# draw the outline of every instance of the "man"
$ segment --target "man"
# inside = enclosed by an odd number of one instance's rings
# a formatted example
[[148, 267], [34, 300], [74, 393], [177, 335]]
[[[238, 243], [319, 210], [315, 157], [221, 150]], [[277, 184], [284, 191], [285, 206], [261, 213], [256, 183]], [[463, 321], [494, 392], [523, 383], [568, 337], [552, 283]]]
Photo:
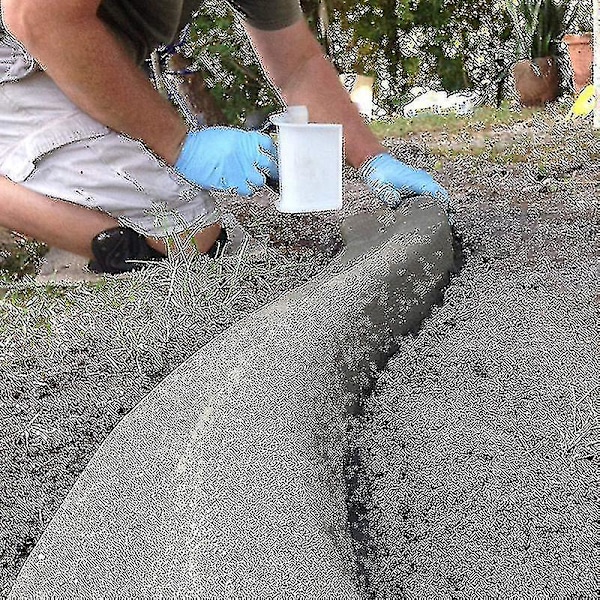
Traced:
[[[130, 261], [164, 256], [166, 236], [179, 234], [193, 240], [198, 252], [213, 254], [219, 240], [223, 242], [219, 214], [208, 190], [229, 189], [248, 196], [265, 184], [265, 177], [277, 177], [276, 152], [269, 136], [230, 128], [209, 128], [190, 133], [178, 112], [157, 93], [139, 66], [155, 46], [171, 42], [199, 4], [197, 0], [0, 0], [0, 225], [91, 259], [94, 271], [117, 272], [132, 269]], [[305, 22], [297, 0], [232, 0], [268, 77], [288, 105], [306, 104], [312, 121], [343, 123], [347, 162], [356, 167], [381, 200], [394, 208], [405, 194], [446, 195], [427, 173], [409, 168], [389, 155], [364, 123]]]

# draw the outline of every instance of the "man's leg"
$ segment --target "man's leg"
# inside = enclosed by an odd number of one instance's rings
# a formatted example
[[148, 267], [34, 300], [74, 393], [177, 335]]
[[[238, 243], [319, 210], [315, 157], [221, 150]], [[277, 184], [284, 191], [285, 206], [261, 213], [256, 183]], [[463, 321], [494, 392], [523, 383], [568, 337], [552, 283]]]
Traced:
[[[0, 226], [13, 230], [47, 244], [88, 258], [93, 259], [91, 244], [93, 238], [102, 231], [118, 226], [118, 221], [105, 213], [68, 202], [52, 199], [14, 183], [4, 177], [0, 177]], [[194, 237], [197, 251], [203, 253], [207, 252], [216, 240], [220, 231], [220, 224], [215, 224], [197, 233]], [[153, 238], [147, 238], [148, 244], [158, 251], [166, 254], [164, 241]]]
[[[165, 237], [179, 233], [184, 243], [174, 244], [175, 248], [203, 253], [209, 251], [219, 236], [218, 211], [210, 194], [187, 181], [157, 158], [140, 143], [108, 129], [78, 109], [44, 73], [38, 72], [19, 81], [0, 83], [0, 224], [51, 245], [93, 259], [102, 268], [119, 268], [129, 260], [146, 259], [148, 247], [141, 239], [161, 254], [166, 254]], [[125, 228], [96, 238], [102, 232], [116, 228], [119, 224]], [[92, 240], [100, 256], [93, 256]], [[132, 230], [140, 232], [144, 238], [134, 235]]]

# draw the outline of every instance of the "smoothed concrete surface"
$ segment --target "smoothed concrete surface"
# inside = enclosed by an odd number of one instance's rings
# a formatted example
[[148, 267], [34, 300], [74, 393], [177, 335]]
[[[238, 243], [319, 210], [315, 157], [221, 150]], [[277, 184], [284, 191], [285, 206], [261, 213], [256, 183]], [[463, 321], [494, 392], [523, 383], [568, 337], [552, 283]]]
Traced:
[[12, 591], [10, 598], [50, 597], [62, 598], [203, 596], [216, 597], [354, 598], [358, 596], [357, 568], [348, 527], [344, 473], [347, 412], [394, 349], [394, 337], [416, 327], [447, 281], [453, 260], [451, 232], [444, 213], [424, 200], [402, 215], [386, 211], [346, 223], [347, 249], [318, 277], [248, 317], [206, 345], [167, 378], [119, 423], [91, 460], [33, 550]]

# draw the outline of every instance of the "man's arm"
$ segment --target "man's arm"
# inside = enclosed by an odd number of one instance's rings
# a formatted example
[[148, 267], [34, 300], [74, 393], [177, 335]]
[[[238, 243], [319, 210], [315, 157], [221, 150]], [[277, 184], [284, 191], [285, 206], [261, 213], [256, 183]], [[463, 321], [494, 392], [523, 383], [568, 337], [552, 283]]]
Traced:
[[186, 125], [175, 109], [159, 95], [116, 38], [96, 15], [101, 0], [2, 0], [2, 12], [4, 24], [38, 62], [70, 100], [85, 112], [109, 127], [133, 138], [142, 140], [153, 151], [171, 164], [175, 163], [186, 132]]
[[447, 201], [447, 192], [437, 184], [429, 174], [424, 171], [414, 169], [402, 163], [387, 152], [367, 126], [342, 85], [334, 68], [324, 55], [304, 19], [291, 26], [277, 31], [263, 31], [246, 24], [246, 29], [266, 72], [288, 105], [307, 105], [311, 121], [341, 123], [344, 129], [346, 159], [353, 166], [359, 168], [362, 178], [381, 201], [393, 208], [415, 195], [428, 194]]
[[278, 31], [264, 31], [245, 24], [249, 36], [267, 74], [288, 105], [302, 104], [307, 106], [311, 121], [317, 122], [340, 123], [344, 126], [345, 151], [348, 162], [358, 168], [366, 159], [386, 151], [365, 123], [340, 81], [335, 69], [324, 56], [321, 48], [305, 21], [302, 20], [291, 26]]

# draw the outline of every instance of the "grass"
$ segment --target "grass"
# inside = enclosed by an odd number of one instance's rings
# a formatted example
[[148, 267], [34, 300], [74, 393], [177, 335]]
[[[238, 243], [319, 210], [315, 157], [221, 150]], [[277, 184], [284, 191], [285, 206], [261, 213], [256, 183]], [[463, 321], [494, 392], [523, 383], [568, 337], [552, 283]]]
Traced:
[[[399, 117], [390, 121], [374, 121], [371, 125], [371, 129], [380, 139], [391, 138], [409, 138], [420, 135], [420, 140], [426, 144], [432, 155], [438, 158], [433, 169], [439, 173], [443, 168], [443, 160], [451, 160], [463, 157], [471, 157], [505, 165], [529, 162], [533, 148], [543, 156], [552, 156], [557, 150], [561, 135], [548, 143], [542, 143], [536, 137], [535, 125], [544, 122], [549, 130], [574, 126], [566, 123], [563, 118], [567, 112], [567, 105], [555, 104], [545, 108], [514, 108], [506, 100], [499, 109], [489, 106], [477, 107], [472, 115], [459, 116], [452, 113], [442, 115], [423, 113], [412, 119]], [[520, 123], [522, 128], [517, 132], [513, 127]]]
[[34, 284], [29, 277], [12, 283], [0, 299], [0, 423], [0, 462], [2, 466], [2, 497], [0, 501], [0, 598], [7, 590], [47, 521], [99, 444], [129, 410], [174, 369], [229, 326], [322, 270], [322, 264], [312, 256], [294, 260], [272, 250], [258, 255], [245, 254], [217, 259], [172, 257], [126, 277], [107, 277], [97, 282], [70, 286]]
[[29, 454], [31, 448], [37, 448], [48, 442], [50, 435], [56, 431], [56, 428], [46, 428], [39, 426], [36, 422], [39, 418], [42, 411], [38, 411], [25, 425], [18, 434], [15, 443], [18, 446], [24, 446], [26, 454]]
[[503, 102], [499, 109], [489, 106], [477, 107], [472, 115], [459, 116], [453, 113], [442, 115], [423, 113], [412, 119], [399, 117], [391, 121], [376, 121], [371, 124], [371, 129], [379, 138], [392, 137], [405, 137], [411, 134], [427, 132], [431, 133], [444, 132], [452, 134], [465, 130], [473, 130], [477, 131], [486, 130], [499, 125], [509, 126], [519, 122], [526, 121], [543, 112], [543, 108], [522, 108], [517, 111], [511, 109], [509, 102]]
[[568, 104], [552, 104], [545, 108], [522, 108], [516, 112], [507, 102], [498, 110], [491, 107], [479, 107], [473, 115], [461, 117], [453, 114], [442, 115], [422, 114], [413, 119], [400, 118], [389, 122], [380, 121], [372, 123], [371, 128], [380, 138], [405, 137], [417, 136], [417, 141], [426, 145], [430, 153], [438, 159], [432, 169], [438, 172], [443, 170], [444, 161], [469, 157], [503, 165], [511, 165], [530, 162], [533, 153], [538, 161], [538, 178], [543, 179], [554, 174], [557, 168], [555, 157], [559, 152], [564, 152], [563, 144], [564, 136], [575, 130], [579, 132], [579, 144], [574, 150], [578, 157], [584, 155], [595, 161], [600, 153], [600, 132], [591, 128], [591, 116], [570, 123], [564, 120], [568, 110]]
[[595, 449], [600, 446], [600, 417], [597, 410], [597, 400], [592, 394], [599, 389], [598, 385], [579, 397], [571, 386], [572, 415], [568, 430], [560, 430], [562, 437], [562, 450], [565, 455], [571, 456], [573, 460], [584, 459], [595, 456]]
[[[554, 169], [552, 157], [559, 148], [560, 138], [549, 144], [540, 144], [532, 138], [534, 134], [529, 131], [531, 124], [537, 120], [553, 121], [558, 123], [568, 110], [568, 105], [554, 105], [548, 109], [540, 108], [522, 108], [515, 110], [507, 100], [499, 108], [488, 106], [477, 107], [472, 115], [458, 116], [452, 113], [441, 115], [423, 113], [410, 120], [400, 117], [393, 120], [371, 122], [371, 130], [380, 138], [407, 138], [415, 134], [427, 134], [432, 137], [427, 143], [431, 154], [437, 158], [432, 170], [439, 173], [443, 171], [444, 161], [464, 157], [474, 157], [505, 165], [528, 162], [534, 145], [543, 158], [539, 160], [541, 177]], [[11, 282], [33, 273], [47, 247], [22, 239], [0, 263], [0, 298], [11, 286]], [[508, 128], [522, 122], [525, 131], [509, 140], [496, 139], [493, 129]], [[600, 131], [593, 131], [590, 127], [591, 137], [585, 149], [591, 161], [600, 158], [600, 148], [596, 142], [600, 139]], [[63, 293], [58, 288], [50, 286], [44, 291], [51, 296]], [[18, 298], [22, 291], [11, 292], [13, 298]], [[37, 288], [38, 295], [41, 288]]]
[[7, 232], [0, 235], [0, 287], [2, 284], [2, 279], [7, 278], [21, 278], [28, 274], [34, 274], [39, 266], [41, 260], [48, 250], [47, 246], [38, 242], [23, 237], [17, 234], [10, 234]]
[[[56, 285], [36, 286], [28, 279], [12, 285], [0, 301], [0, 332], [4, 341], [4, 349], [0, 362], [0, 370], [7, 385], [19, 373], [32, 367], [25, 362], [34, 361], [37, 365], [36, 372], [47, 374], [57, 370], [61, 363], [70, 363], [69, 348], [93, 350], [96, 361], [108, 356], [127, 356], [132, 359], [130, 366], [159, 354], [171, 354], [173, 341], [185, 345], [190, 340], [190, 331], [202, 335], [217, 331], [315, 274], [319, 267], [309, 262], [300, 265], [276, 255], [266, 254], [259, 257], [227, 257], [215, 261], [201, 257], [190, 259], [175, 257], [123, 278], [107, 277], [97, 282], [66, 286]], [[189, 353], [182, 348], [171, 364], [176, 364]]]

